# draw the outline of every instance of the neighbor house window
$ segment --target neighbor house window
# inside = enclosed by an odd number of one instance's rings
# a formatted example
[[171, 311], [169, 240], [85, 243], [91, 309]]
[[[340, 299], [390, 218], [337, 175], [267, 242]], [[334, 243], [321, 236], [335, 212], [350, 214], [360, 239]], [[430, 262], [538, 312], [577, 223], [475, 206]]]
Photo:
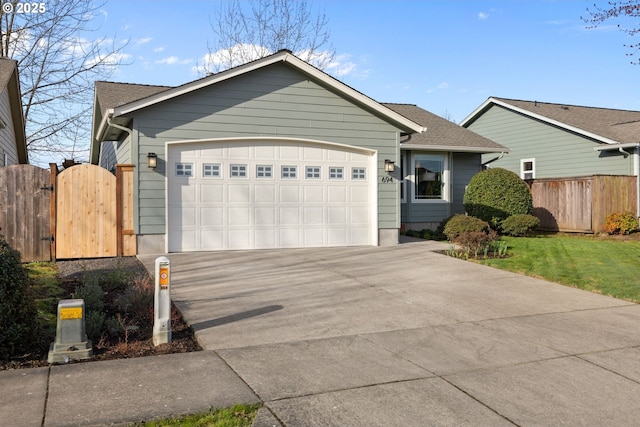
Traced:
[[313, 166], [307, 166], [306, 169], [306, 175], [305, 175], [307, 179], [320, 179], [321, 177], [321, 167]]
[[177, 176], [184, 177], [188, 177], [192, 176], [193, 172], [193, 164], [191, 163], [176, 163], [175, 166], [175, 175]]
[[242, 178], [247, 177], [247, 165], [239, 164], [231, 164], [230, 167], [230, 177], [235, 178]]
[[443, 200], [447, 199], [446, 183], [447, 177], [447, 154], [422, 154], [418, 153], [413, 156], [413, 195], [414, 201], [422, 201]]
[[281, 169], [281, 177], [284, 178], [289, 179], [293, 179], [297, 178], [297, 166], [282, 166]]
[[344, 177], [344, 168], [342, 167], [329, 167], [329, 179], [343, 179]]
[[207, 163], [203, 164], [203, 177], [220, 177], [221, 175], [221, 165], [219, 164], [205, 164]]
[[273, 173], [271, 165], [257, 165], [256, 168], [256, 177], [259, 178], [272, 178]]
[[535, 178], [535, 159], [521, 159], [520, 166], [520, 175], [521, 179], [526, 180]]

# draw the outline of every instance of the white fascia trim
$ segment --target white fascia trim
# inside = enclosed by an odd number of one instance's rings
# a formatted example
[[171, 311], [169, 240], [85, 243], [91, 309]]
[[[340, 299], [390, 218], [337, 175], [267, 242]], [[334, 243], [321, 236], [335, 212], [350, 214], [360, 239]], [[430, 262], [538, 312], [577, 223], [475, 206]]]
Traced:
[[461, 126], [466, 127], [467, 123], [471, 121], [482, 111], [491, 104], [499, 105], [505, 108], [553, 125], [581, 135], [609, 144], [619, 144], [619, 142], [587, 131], [549, 118], [512, 105], [494, 98], [489, 97], [482, 105], [476, 109], [460, 123]]
[[304, 73], [320, 81], [357, 102], [377, 112], [405, 128], [417, 133], [425, 132], [426, 128], [412, 121], [331, 77], [308, 63], [287, 52], [282, 52], [214, 75], [209, 77], [198, 80], [122, 106], [114, 108], [114, 116], [124, 115], [155, 104], [232, 78], [278, 62], [289, 63]]
[[172, 141], [165, 142], [167, 146], [194, 143], [214, 143], [237, 142], [273, 142], [271, 143], [287, 142], [299, 144], [310, 144], [333, 147], [356, 152], [367, 155], [373, 155], [377, 153], [377, 150], [361, 147], [326, 141], [300, 138], [269, 136], [260, 136], [252, 137], [248, 137], [214, 138], [196, 139]]
[[453, 152], [462, 152], [485, 153], [509, 153], [509, 150], [505, 148], [474, 147], [462, 146], [447, 146], [437, 145], [415, 144], [400, 144], [400, 150], [415, 150], [430, 151]]
[[595, 147], [594, 148], [595, 151], [604, 151], [617, 150], [621, 148], [623, 149], [630, 148], [636, 148], [640, 147], [640, 142], [635, 142], [637, 143], [618, 143], [614, 145], [603, 146]]

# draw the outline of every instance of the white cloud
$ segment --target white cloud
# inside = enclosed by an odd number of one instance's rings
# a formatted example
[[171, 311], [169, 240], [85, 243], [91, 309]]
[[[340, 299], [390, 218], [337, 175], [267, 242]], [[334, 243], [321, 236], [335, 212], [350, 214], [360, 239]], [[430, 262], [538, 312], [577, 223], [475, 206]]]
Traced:
[[169, 57], [159, 60], [155, 61], [156, 64], [177, 65], [182, 65], [190, 63], [192, 61], [189, 59], [182, 59], [182, 60], [176, 56], [169, 56]]
[[154, 39], [151, 37], [146, 37], [144, 38], [136, 39], [134, 43], [134, 47], [138, 47], [148, 43]]
[[217, 72], [217, 71], [235, 67], [271, 54], [267, 48], [257, 45], [251, 44], [237, 44], [230, 48], [207, 53], [201, 58], [198, 64], [192, 67], [192, 71], [200, 75], [205, 74], [210, 71]]
[[165, 49], [165, 47], [161, 47], [163, 46], [155, 48], [154, 47], [153, 52], [158, 53], [163, 52]]
[[439, 90], [444, 90], [449, 89], [449, 84], [446, 82], [441, 82], [435, 87], [427, 89], [427, 93], [433, 93]]
[[485, 20], [489, 18], [489, 14], [484, 12], [481, 12], [477, 15], [480, 20]]

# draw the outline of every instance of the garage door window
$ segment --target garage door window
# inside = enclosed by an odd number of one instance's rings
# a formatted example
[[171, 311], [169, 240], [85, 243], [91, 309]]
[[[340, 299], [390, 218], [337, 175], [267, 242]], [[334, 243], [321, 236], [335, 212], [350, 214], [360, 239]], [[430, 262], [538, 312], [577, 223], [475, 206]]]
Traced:
[[256, 168], [256, 177], [259, 178], [272, 178], [273, 174], [272, 169], [273, 169], [271, 165], [257, 165]]
[[352, 180], [366, 180], [366, 168], [352, 168]]
[[181, 177], [188, 177], [192, 176], [193, 172], [193, 164], [191, 163], [176, 163], [175, 166], [175, 175]]
[[221, 165], [219, 164], [205, 164], [207, 163], [203, 164], [203, 177], [221, 177]]
[[281, 177], [284, 179], [293, 179], [297, 178], [297, 166], [282, 166], [281, 171]]
[[341, 180], [344, 179], [344, 168], [340, 167], [330, 167], [329, 170], [329, 179], [337, 179]]
[[320, 167], [312, 166], [308, 166], [306, 169], [306, 178], [309, 179], [320, 179], [321, 177], [321, 169]]
[[230, 167], [230, 176], [233, 178], [243, 178], [247, 177], [247, 165], [235, 164], [231, 164]]

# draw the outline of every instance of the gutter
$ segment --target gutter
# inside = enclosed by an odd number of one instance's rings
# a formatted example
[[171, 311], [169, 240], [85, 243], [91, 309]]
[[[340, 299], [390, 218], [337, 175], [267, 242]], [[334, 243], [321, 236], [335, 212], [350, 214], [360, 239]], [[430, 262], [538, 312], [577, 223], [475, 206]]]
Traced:
[[593, 149], [596, 151], [609, 151], [616, 150], [622, 153], [626, 158], [630, 153], [624, 150], [625, 149], [634, 148], [636, 151], [634, 161], [634, 171], [636, 175], [636, 216], [640, 219], [640, 143], [626, 143], [624, 144], [616, 144], [612, 146], [596, 147]]
[[505, 154], [505, 152], [500, 152], [500, 154], [499, 156], [489, 160], [485, 162], [481, 165], [483, 169], [485, 169], [487, 165], [494, 162], [499, 160], [503, 158]]

